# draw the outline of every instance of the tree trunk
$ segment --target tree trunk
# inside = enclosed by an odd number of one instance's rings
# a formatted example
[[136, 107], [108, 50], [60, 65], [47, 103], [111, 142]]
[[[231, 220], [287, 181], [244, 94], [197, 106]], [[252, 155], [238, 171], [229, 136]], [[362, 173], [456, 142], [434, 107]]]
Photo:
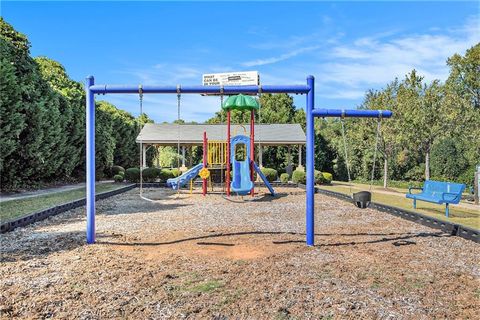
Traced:
[[383, 179], [384, 177], [383, 186], [385, 188], [387, 188], [388, 171], [388, 161], [386, 157], [385, 156], [384, 163], [384, 172]]
[[427, 151], [425, 157], [425, 180], [429, 180], [430, 178], [430, 167], [429, 169], [430, 164], [429, 151]]

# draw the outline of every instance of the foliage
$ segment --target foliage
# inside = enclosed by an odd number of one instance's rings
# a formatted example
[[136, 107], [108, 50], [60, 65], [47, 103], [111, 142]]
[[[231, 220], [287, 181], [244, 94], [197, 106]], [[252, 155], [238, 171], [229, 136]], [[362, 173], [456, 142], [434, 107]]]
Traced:
[[[45, 57], [30, 58], [30, 44], [25, 36], [18, 32], [2, 18], [0, 18], [0, 110], [0, 153], [1, 191], [10, 191], [38, 186], [49, 182], [71, 181], [83, 179], [85, 170], [85, 96], [83, 85], [69, 78], [64, 67], [59, 63]], [[110, 176], [110, 169], [113, 163], [128, 167], [136, 164], [138, 151], [135, 139], [138, 132], [138, 122], [128, 113], [117, 109], [111, 104], [104, 102], [97, 102], [96, 121], [96, 178], [99, 179], [106, 175]], [[146, 122], [150, 121], [147, 116], [142, 116], [141, 121]]]
[[280, 176], [280, 181], [284, 183], [288, 183], [288, 182], [290, 178], [289, 174], [287, 173], [282, 173]]
[[111, 171], [112, 175], [116, 175], [122, 173], [124, 174], [125, 173], [125, 169], [121, 166], [117, 165], [113, 165], [115, 166], [112, 166]]
[[333, 179], [333, 175], [330, 173], [326, 172], [322, 172], [323, 177], [323, 181], [325, 181], [322, 183], [329, 184], [331, 183]]
[[314, 178], [315, 184], [320, 184], [324, 183], [323, 175], [321, 171], [315, 170], [314, 173]]
[[265, 176], [266, 178], [269, 182], [276, 181], [278, 177], [278, 171], [272, 168], [268, 168], [264, 167], [262, 169], [261, 167], [261, 171]]
[[296, 170], [292, 172], [292, 180], [294, 183], [298, 183], [305, 184], [306, 182], [306, 174], [304, 171]]
[[179, 167], [183, 159], [181, 153], [177, 152], [177, 147], [165, 146], [160, 146], [155, 149], [153, 160], [154, 164], [160, 167]]
[[314, 175], [314, 179], [316, 184], [330, 184], [333, 179], [333, 175], [332, 174], [327, 172], [323, 172], [315, 170]]
[[466, 169], [461, 175], [459, 175], [457, 179], [454, 179], [458, 182], [466, 184], [468, 188], [468, 186], [474, 186], [475, 175], [476, 171], [476, 166], [474, 165], [472, 165]]
[[155, 182], [159, 175], [159, 171], [155, 168], [151, 167], [147, 168], [144, 168], [142, 171], [142, 178], [144, 182]]
[[177, 177], [181, 175], [183, 173], [177, 168], [173, 168], [175, 169], [171, 169], [171, 174], [172, 172], [173, 177]]
[[115, 182], [119, 183], [124, 181], [124, 176], [119, 174], [115, 175], [114, 174], [113, 178]]
[[135, 183], [139, 182], [140, 178], [140, 169], [138, 168], [127, 168], [125, 172], [125, 179], [129, 182]]
[[467, 160], [465, 158], [462, 153], [458, 148], [454, 140], [450, 138], [445, 138], [436, 144], [432, 149], [432, 172], [433, 176], [446, 178], [448, 180], [453, 180], [463, 173], [468, 166]]
[[166, 182], [168, 179], [173, 178], [174, 178], [174, 176], [171, 170], [167, 169], [161, 169], [158, 176], [162, 182]]

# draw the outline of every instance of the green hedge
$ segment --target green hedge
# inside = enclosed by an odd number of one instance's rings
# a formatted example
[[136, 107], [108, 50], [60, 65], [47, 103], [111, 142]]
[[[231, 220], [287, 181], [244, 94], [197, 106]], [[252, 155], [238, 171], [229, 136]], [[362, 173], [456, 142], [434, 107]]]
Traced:
[[332, 173], [324, 172], [322, 172], [324, 183], [329, 184], [332, 182], [333, 178], [333, 177]]
[[119, 183], [124, 181], [124, 176], [119, 174], [116, 175], [115, 174], [113, 178], [115, 182]]
[[277, 170], [270, 168], [261, 168], [261, 171], [265, 176], [269, 182], [271, 182], [276, 181], [278, 177], [278, 173]]
[[112, 165], [111, 172], [112, 176], [118, 175], [120, 174], [124, 175], [125, 171], [125, 170], [122, 166], [114, 165], [113, 167]]
[[181, 175], [183, 173], [179, 170], [181, 169], [173, 168], [175, 169], [171, 169], [171, 174], [172, 172], [173, 177], [177, 177]]
[[158, 172], [157, 168], [149, 167], [151, 168], [146, 168], [142, 170], [142, 180], [145, 182], [155, 182], [158, 176]]
[[162, 182], [166, 182], [169, 179], [175, 177], [170, 169], [161, 169], [159, 173], [159, 177]]
[[298, 183], [305, 184], [306, 182], [306, 173], [304, 172], [305, 171], [295, 170], [292, 175], [292, 180], [294, 183]]
[[314, 177], [315, 180], [315, 184], [329, 184], [332, 182], [333, 176], [331, 173], [326, 172], [322, 172], [315, 170]]
[[287, 173], [282, 173], [280, 176], [280, 181], [284, 183], [288, 183], [288, 182], [290, 178], [289, 174]]
[[135, 183], [139, 182], [140, 176], [140, 172], [139, 168], [128, 168], [125, 172], [125, 179], [129, 182]]

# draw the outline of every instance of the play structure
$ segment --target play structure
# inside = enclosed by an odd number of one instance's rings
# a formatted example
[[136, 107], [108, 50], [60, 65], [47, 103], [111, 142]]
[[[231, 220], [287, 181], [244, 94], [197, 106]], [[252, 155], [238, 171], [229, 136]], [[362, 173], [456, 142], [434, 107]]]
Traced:
[[[177, 94], [178, 100], [181, 94], [225, 95], [229, 96], [270, 93], [306, 94], [306, 234], [306, 244], [313, 247], [315, 234], [314, 225], [314, 117], [339, 117], [388, 118], [392, 116], [391, 111], [318, 109], [314, 107], [314, 98], [315, 88], [313, 76], [308, 76], [306, 85], [260, 85], [230, 86], [151, 86], [95, 84], [93, 76], [89, 76], [86, 81], [86, 183], [87, 243], [91, 244], [95, 242], [95, 95], [116, 94]], [[246, 109], [252, 111], [250, 137], [236, 135], [230, 138], [230, 129], [227, 130], [226, 167], [226, 177], [227, 198], [232, 193], [243, 195], [254, 192], [253, 180], [255, 171], [263, 178], [259, 169], [253, 161], [254, 125], [254, 109]], [[227, 104], [228, 100], [221, 105], [227, 112], [227, 122], [230, 122], [230, 111], [241, 107], [253, 108], [244, 96], [238, 96]], [[193, 175], [200, 174], [208, 175], [207, 155], [204, 154], [202, 166], [198, 165], [195, 170], [191, 169], [189, 174]], [[187, 175], [182, 178], [177, 177], [176, 187], [189, 180]], [[206, 179], [202, 180], [205, 189]], [[232, 178], [230, 182], [230, 171], [232, 171]], [[270, 193], [275, 193], [270, 188]]]
[[[259, 109], [258, 101], [251, 97], [240, 94], [231, 96], [222, 104], [222, 109], [226, 111], [227, 115], [227, 137], [226, 141], [209, 141], [206, 132], [204, 132], [203, 153], [203, 162], [193, 167], [178, 177], [167, 180], [167, 186], [171, 187], [176, 191], [190, 183], [199, 175], [203, 181], [202, 187], [203, 191], [203, 195], [207, 195], [207, 180], [210, 176], [209, 168], [216, 167], [226, 168], [225, 179], [226, 195], [230, 197], [231, 193], [242, 196], [249, 194], [254, 196], [255, 177], [254, 172], [258, 174], [260, 178], [268, 189], [271, 195], [274, 196], [275, 192], [271, 184], [262, 173], [258, 165], [254, 162], [255, 146], [254, 139], [255, 135], [254, 131], [255, 121], [254, 111]], [[241, 134], [231, 137], [231, 110], [246, 110], [250, 112], [250, 136], [242, 135]]]
[[[466, 187], [466, 185], [457, 183], [436, 181], [430, 180], [426, 180], [422, 188], [414, 187], [410, 187], [405, 197], [413, 200], [413, 208], [416, 208], [416, 200], [439, 204], [446, 204], [445, 213], [446, 217], [449, 217], [449, 204], [457, 204], [461, 201], [462, 194]], [[415, 194], [411, 192], [416, 189], [422, 191]]]

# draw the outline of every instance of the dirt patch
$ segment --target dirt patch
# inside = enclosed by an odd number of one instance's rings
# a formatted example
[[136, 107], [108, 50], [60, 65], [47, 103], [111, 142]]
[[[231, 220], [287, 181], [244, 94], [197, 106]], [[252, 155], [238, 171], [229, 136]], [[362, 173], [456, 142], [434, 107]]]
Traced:
[[451, 318], [475, 319], [480, 311], [479, 244], [459, 238], [370, 209], [362, 210], [339, 200], [320, 195], [315, 196], [316, 247], [305, 247], [305, 194], [299, 189], [279, 188], [280, 198], [258, 197], [257, 201], [227, 201], [219, 194], [207, 196], [182, 194], [179, 200], [172, 191], [158, 189], [146, 190], [146, 194], [159, 200], [152, 202], [141, 200], [136, 190], [97, 202], [97, 245], [85, 245], [85, 228], [84, 209], [76, 209], [28, 227], [0, 236], [1, 248], [0, 312], [2, 318], [151, 319], [207, 318], [222, 319], [349, 319], [355, 318], [406, 319]]

